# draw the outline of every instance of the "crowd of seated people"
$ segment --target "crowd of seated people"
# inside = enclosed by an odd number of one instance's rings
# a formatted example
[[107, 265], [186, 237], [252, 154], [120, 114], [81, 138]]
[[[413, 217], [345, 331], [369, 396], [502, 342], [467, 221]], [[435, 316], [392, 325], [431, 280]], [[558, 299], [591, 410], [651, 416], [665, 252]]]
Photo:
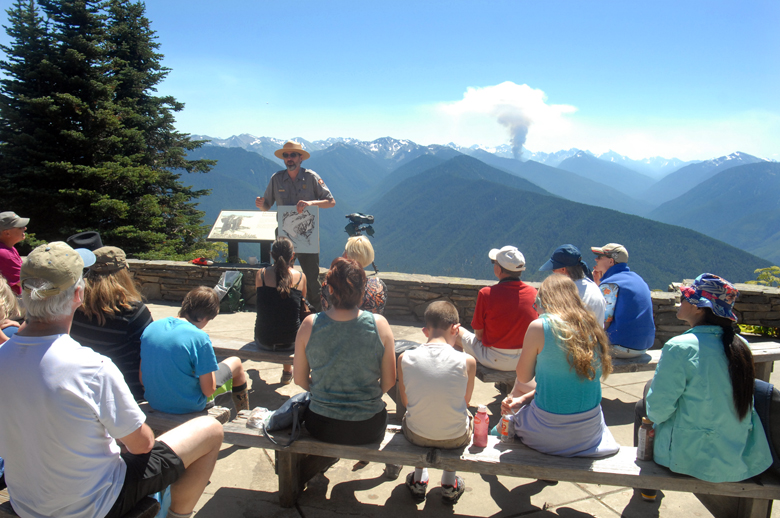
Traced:
[[[434, 301], [425, 313], [425, 334], [429, 342], [396, 358], [393, 331], [382, 313], [387, 300], [387, 286], [376, 276], [365, 275], [375, 256], [368, 238], [360, 236], [348, 240], [343, 257], [334, 259], [322, 285], [322, 312], [306, 315], [307, 279], [293, 267], [295, 252], [291, 240], [280, 236], [272, 245], [273, 265], [256, 272], [257, 312], [254, 338], [260, 349], [294, 352], [293, 365], [283, 365], [282, 384], [292, 381], [312, 395], [303, 419], [309, 435], [325, 442], [354, 445], [375, 443], [384, 437], [388, 416], [382, 396], [398, 382], [400, 400], [408, 408], [402, 421], [405, 438], [416, 444], [458, 449], [469, 444], [473, 427], [470, 404], [477, 364], [517, 373], [513, 390], [501, 404], [501, 414], [511, 414], [517, 441], [549, 455], [598, 457], [611, 455], [620, 449], [605, 422], [601, 407], [601, 381], [611, 373], [611, 358], [642, 355], [655, 339], [649, 287], [627, 267], [628, 250], [616, 243], [592, 248], [597, 264], [592, 273], [574, 245], [561, 245], [538, 270], [552, 272], [537, 290], [519, 279], [527, 266], [523, 255], [514, 245], [488, 251], [498, 284], [480, 290], [470, 330], [461, 329], [456, 308], [450, 302]], [[57, 515], [70, 516], [68, 506], [102, 505], [99, 512], [114, 517], [132, 503], [123, 495], [143, 482], [124, 477], [120, 464], [137, 466], [138, 456], [156, 455], [171, 465], [143, 493], [173, 484], [174, 501], [169, 516], [188, 516], [197, 500], [181, 483], [192, 478], [195, 490], [202, 491], [216, 459], [221, 430], [201, 420], [153, 440], [135, 402], [144, 399], [156, 410], [181, 414], [204, 409], [219, 390], [231, 393], [237, 410], [249, 408], [249, 388], [241, 360], [235, 356], [218, 363], [204, 326], [219, 314], [219, 297], [211, 287], [194, 288], [184, 299], [179, 316], [153, 321], [130, 275], [124, 252], [116, 247], [75, 250], [62, 242], [38, 246], [21, 265], [19, 284], [28, 319], [10, 339], [0, 330], [0, 394], [13, 389], [20, 380], [42, 380], [41, 399], [62, 388], [45, 377], [59, 365], [78, 360], [84, 364], [60, 383], [78, 383], [87, 368], [110, 363], [93, 402], [87, 393], [80, 395], [84, 411], [105, 410], [117, 401], [114, 415], [82, 434], [101, 444], [110, 436], [127, 445], [127, 454], [106, 445], [104, 459], [90, 476], [73, 469], [74, 476], [103, 478], [111, 489], [107, 504], [93, 494], [77, 495], [76, 505], [59, 497], [42, 504], [30, 490], [41, 477], [10, 449], [22, 439], [8, 420], [0, 421], [0, 455], [6, 457], [5, 470], [24, 474], [8, 477], [12, 502], [30, 515], [37, 506]], [[637, 422], [649, 417], [656, 429], [655, 461], [673, 471], [713, 482], [745, 480], [771, 466], [770, 447], [753, 404], [754, 369], [750, 349], [735, 331], [733, 307], [738, 292], [730, 282], [711, 274], [701, 274], [690, 287], [684, 287], [678, 318], [691, 325], [691, 330], [666, 342], [656, 371], [636, 409]], [[443, 501], [454, 504], [466, 490], [463, 478], [445, 470], [441, 481]], [[426, 497], [428, 471], [417, 466], [405, 481], [416, 500]], [[35, 344], [57, 352], [36, 364], [21, 358], [23, 347]], [[3, 294], [0, 321], [7, 323], [6, 314], [20, 313]], [[0, 400], [0, 413], [24, 414], [17, 404]], [[46, 464], [55, 453], [44, 449], [39, 462]], [[652, 501], [655, 492], [647, 490], [641, 496]], [[83, 445], [68, 444], [76, 454]]]

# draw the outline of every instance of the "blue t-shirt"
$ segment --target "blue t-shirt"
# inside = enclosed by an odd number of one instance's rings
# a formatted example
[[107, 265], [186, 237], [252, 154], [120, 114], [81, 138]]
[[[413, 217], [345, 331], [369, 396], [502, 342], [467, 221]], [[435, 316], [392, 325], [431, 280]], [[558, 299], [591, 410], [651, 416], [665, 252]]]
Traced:
[[201, 411], [205, 408], [207, 400], [200, 387], [199, 376], [218, 370], [218, 363], [208, 334], [185, 320], [172, 317], [150, 323], [141, 335], [141, 371], [145, 390], [144, 397], [154, 409], [165, 412], [179, 414]]

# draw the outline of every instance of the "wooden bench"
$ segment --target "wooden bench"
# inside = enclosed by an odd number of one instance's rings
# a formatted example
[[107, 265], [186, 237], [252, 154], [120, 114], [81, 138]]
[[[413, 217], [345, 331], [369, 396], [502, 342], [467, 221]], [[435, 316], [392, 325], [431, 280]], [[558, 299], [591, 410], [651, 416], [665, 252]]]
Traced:
[[[257, 447], [276, 451], [276, 471], [278, 475], [280, 506], [292, 508], [308, 480], [339, 458], [452, 470], [474, 473], [616, 486], [689, 492], [694, 493], [718, 517], [769, 518], [773, 499], [780, 499], [780, 477], [771, 472], [747, 481], [732, 483], [710, 483], [675, 473], [650, 461], [636, 461], [636, 448], [624, 447], [615, 455], [600, 459], [555, 457], [540, 453], [519, 443], [501, 443], [497, 437], [489, 436], [487, 448], [469, 447], [453, 450], [419, 447], [407, 442], [398, 426], [389, 426], [381, 443], [358, 446], [335, 445], [318, 441], [304, 434], [289, 447], [283, 448], [270, 441], [258, 430], [245, 427], [248, 411], [242, 411], [237, 418], [224, 426], [226, 443], [247, 447]], [[282, 431], [275, 434], [280, 442], [286, 442], [287, 432]]]
[[[160, 510], [160, 503], [155, 499], [151, 497], [144, 497], [135, 507], [121, 518], [154, 518]], [[9, 501], [7, 490], [0, 490], [0, 518], [18, 518], [18, 516], [14, 511]]]
[[154, 431], [156, 436], [164, 432], [172, 429], [194, 418], [204, 416], [211, 416], [223, 424], [229, 422], [231, 410], [225, 407], [215, 406], [209, 409], [198, 412], [183, 414], [171, 414], [158, 411], [151, 408], [148, 402], [139, 403], [139, 406], [146, 416], [146, 424]]
[[292, 364], [294, 355], [292, 351], [269, 351], [260, 349], [254, 341], [246, 342], [242, 340], [227, 339], [221, 338], [213, 338], [212, 343], [215, 354], [219, 357], [225, 357], [236, 356], [244, 361], [249, 360], [258, 362], [281, 363], [279, 364], [287, 363]]
[[[772, 371], [773, 363], [780, 359], [780, 343], [774, 342], [757, 342], [750, 344], [754, 359], [757, 378], [768, 382]], [[613, 373], [624, 373], [654, 371], [661, 354], [661, 350], [649, 350], [642, 356], [628, 359], [612, 358]], [[492, 382], [508, 386], [511, 391], [516, 376], [514, 371], [500, 371], [488, 368], [478, 362], [476, 377], [486, 383]]]

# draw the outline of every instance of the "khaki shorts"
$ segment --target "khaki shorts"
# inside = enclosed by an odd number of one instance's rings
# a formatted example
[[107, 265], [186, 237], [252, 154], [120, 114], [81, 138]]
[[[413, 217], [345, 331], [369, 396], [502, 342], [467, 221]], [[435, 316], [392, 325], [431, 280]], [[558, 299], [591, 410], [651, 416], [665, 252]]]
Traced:
[[522, 349], [522, 343], [519, 349], [499, 349], [491, 347], [485, 347], [481, 341], [477, 339], [475, 334], [464, 329], [462, 335], [462, 343], [464, 352], [474, 357], [481, 364], [492, 369], [502, 371], [515, 371]]
[[408, 441], [415, 445], [423, 447], [434, 447], [444, 449], [453, 449], [465, 446], [470, 443], [473, 432], [473, 415], [468, 411], [469, 423], [468, 430], [463, 436], [451, 439], [441, 440], [437, 440], [429, 439], [418, 435], [408, 429], [406, 422], [406, 415], [404, 415], [402, 422], [402, 430], [405, 437]]

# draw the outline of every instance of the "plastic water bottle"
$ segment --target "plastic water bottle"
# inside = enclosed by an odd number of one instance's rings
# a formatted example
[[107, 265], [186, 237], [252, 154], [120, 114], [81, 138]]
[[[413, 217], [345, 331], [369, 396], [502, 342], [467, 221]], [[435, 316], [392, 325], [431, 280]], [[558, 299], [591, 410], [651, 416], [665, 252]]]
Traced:
[[654, 431], [653, 424], [648, 418], [642, 418], [642, 424], [638, 432], [637, 460], [646, 460], [648, 461], [653, 460], [654, 448]]
[[473, 445], [479, 447], [487, 447], [488, 428], [489, 424], [488, 423], [487, 407], [484, 405], [479, 405], [477, 414], [474, 418], [474, 430]]
[[506, 443], [510, 443], [514, 442], [514, 429], [513, 414], [507, 414], [502, 416], [498, 429], [499, 436], [501, 441]]

